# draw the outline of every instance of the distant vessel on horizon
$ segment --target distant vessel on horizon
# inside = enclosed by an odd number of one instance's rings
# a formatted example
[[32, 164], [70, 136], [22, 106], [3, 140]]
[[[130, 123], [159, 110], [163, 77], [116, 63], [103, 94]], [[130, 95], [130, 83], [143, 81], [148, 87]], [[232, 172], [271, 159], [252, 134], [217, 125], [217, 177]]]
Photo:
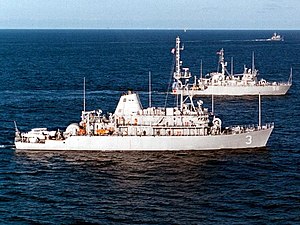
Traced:
[[284, 41], [284, 37], [279, 34], [278, 34], [275, 32], [271, 38], [267, 39], [267, 41]]

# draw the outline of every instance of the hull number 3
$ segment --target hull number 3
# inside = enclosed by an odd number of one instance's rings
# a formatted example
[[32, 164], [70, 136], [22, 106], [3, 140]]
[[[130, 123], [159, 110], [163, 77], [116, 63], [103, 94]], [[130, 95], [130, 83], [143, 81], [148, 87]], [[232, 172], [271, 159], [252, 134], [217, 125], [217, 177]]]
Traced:
[[244, 142], [248, 145], [252, 144], [253, 139], [251, 135], [247, 135], [246, 138], [246, 142]]

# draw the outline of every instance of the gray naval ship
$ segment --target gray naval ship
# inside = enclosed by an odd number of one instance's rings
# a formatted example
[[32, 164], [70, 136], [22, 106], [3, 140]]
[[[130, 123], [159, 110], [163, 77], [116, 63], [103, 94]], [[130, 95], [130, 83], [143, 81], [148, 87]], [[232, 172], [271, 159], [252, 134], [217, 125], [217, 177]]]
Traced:
[[101, 110], [86, 111], [85, 108], [81, 114], [81, 120], [77, 123], [72, 123], [63, 131], [50, 131], [46, 128], [35, 128], [27, 132], [20, 132], [15, 123], [15, 146], [17, 150], [49, 150], [66, 151], [70, 150], [89, 151], [126, 151], [131, 150], [140, 151], [195, 150], [241, 149], [245, 149], [265, 147], [274, 127], [274, 123], [261, 124], [260, 119], [257, 125], [233, 125], [229, 127], [223, 127], [221, 119], [216, 116], [203, 106], [203, 102], [199, 100], [195, 102], [191, 93], [186, 97], [183, 93], [188, 86], [187, 80], [190, 76], [189, 68], [182, 68], [182, 63], [180, 60], [180, 40], [178, 36], [176, 40], [176, 47], [174, 51], [176, 55], [176, 63], [174, 76], [182, 88], [179, 90], [178, 101], [174, 107], [150, 107], [143, 108], [137, 93], [129, 91], [121, 96], [117, 105], [114, 113], [103, 114]]
[[[287, 82], [269, 82], [264, 79], [258, 79], [258, 71], [254, 65], [254, 54], [252, 61], [252, 68], [246, 68], [245, 66], [243, 73], [237, 74], [229, 73], [227, 69], [227, 63], [224, 59], [224, 49], [222, 49], [217, 53], [219, 56], [219, 63], [220, 71], [209, 73], [205, 77], [195, 78], [193, 83], [188, 86], [188, 90], [195, 96], [215, 95], [218, 96], [234, 96], [263, 95], [285, 95], [291, 86], [292, 84], [292, 69], [291, 69], [289, 78]], [[178, 90], [181, 88], [177, 82], [173, 82], [173, 94], [177, 94]], [[176, 81], [176, 77], [174, 77]]]
[[279, 34], [278, 34], [275, 32], [271, 38], [267, 39], [267, 41], [284, 41], [284, 37]]

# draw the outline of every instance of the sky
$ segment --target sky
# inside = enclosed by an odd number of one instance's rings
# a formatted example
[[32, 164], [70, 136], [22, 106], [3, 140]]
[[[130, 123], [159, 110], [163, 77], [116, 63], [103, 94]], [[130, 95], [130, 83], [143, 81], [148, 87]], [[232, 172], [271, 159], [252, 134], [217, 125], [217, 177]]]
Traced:
[[300, 30], [300, 0], [0, 0], [0, 29], [108, 29], [214, 29], [242, 29], [291, 30]]

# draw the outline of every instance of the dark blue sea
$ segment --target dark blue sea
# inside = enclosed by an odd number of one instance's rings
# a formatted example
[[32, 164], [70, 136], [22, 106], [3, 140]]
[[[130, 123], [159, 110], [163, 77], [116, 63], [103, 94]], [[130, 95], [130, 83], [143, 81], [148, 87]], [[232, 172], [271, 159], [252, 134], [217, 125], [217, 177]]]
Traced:
[[[261, 40], [272, 37], [273, 31], [246, 31], [164, 30], [0, 30], [0, 220], [0, 224], [207, 224], [300, 224], [300, 101], [299, 97], [300, 55], [300, 31], [276, 31], [285, 36], [285, 42], [272, 42]], [[293, 85], [286, 96], [262, 97], [262, 122], [275, 122], [275, 128], [265, 149], [254, 149], [218, 151], [138, 152], [23, 152], [14, 150], [14, 120], [22, 132], [37, 127], [47, 127], [51, 129], [63, 129], [71, 123], [79, 121], [83, 107], [83, 79], [86, 78], [86, 98], [87, 110], [100, 109], [104, 112], [113, 112], [121, 94], [129, 89], [138, 92], [144, 106], [148, 106], [148, 72], [152, 73], [152, 105], [158, 106], [174, 104], [173, 96], [166, 96], [172, 75], [173, 57], [170, 51], [175, 45], [175, 39], [178, 35], [185, 47], [182, 53], [183, 67], [189, 67], [194, 76], [200, 76], [200, 65], [203, 61], [203, 74], [217, 70], [218, 59], [215, 53], [224, 47], [226, 60], [230, 62], [233, 56], [235, 72], [242, 72], [245, 65], [251, 67], [252, 52], [255, 52], [255, 63], [261, 77], [269, 81], [288, 81], [291, 66], [293, 70]], [[215, 113], [222, 118], [224, 126], [235, 124], [258, 124], [258, 97], [215, 97]], [[206, 107], [211, 108], [211, 98], [206, 96], [203, 100]]]

